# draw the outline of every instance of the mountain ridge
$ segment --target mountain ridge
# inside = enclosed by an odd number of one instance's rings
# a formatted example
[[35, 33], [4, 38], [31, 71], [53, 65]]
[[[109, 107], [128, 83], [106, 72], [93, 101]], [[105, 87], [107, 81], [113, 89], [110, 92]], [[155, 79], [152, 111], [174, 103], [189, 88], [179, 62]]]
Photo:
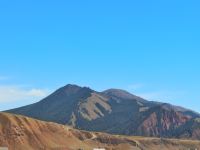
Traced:
[[6, 147], [12, 150], [38, 150], [42, 149], [51, 150], [91, 150], [95, 148], [103, 148], [107, 150], [120, 150], [124, 149], [129, 150], [156, 150], [162, 148], [163, 150], [167, 150], [171, 149], [175, 150], [186, 149], [200, 149], [200, 142], [196, 140], [183, 140], [175, 139], [157, 138], [137, 137], [129, 136], [111, 135], [106, 133], [94, 132], [89, 132], [87, 131], [74, 129], [68, 126], [55, 123], [51, 122], [47, 122], [23, 116], [6, 113], [0, 113], [0, 147]]
[[[6, 111], [7, 112], [19, 114], [31, 117], [42, 120], [55, 122], [66, 125], [65, 124], [72, 126], [76, 128], [90, 131], [94, 131], [107, 132], [113, 134], [118, 134], [133, 135], [146, 136], [169, 137], [177, 137], [174, 133], [178, 133], [179, 127], [183, 126], [193, 119], [200, 118], [199, 114], [192, 111], [179, 106], [176, 106], [166, 103], [155, 102], [146, 100], [138, 96], [132, 94], [124, 90], [118, 89], [109, 89], [102, 92], [98, 92], [87, 87], [81, 87], [73, 84], [69, 84], [63, 87], [62, 87], [51, 94], [45, 98], [38, 102], [30, 105]], [[179, 137], [183, 137], [180, 134]], [[198, 138], [200, 136], [195, 136]]]

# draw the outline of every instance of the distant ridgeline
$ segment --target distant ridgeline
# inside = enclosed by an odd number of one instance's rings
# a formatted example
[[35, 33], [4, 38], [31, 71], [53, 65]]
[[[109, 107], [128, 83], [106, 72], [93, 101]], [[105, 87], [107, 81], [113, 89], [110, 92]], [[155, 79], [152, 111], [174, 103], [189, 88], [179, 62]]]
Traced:
[[120, 89], [111, 89], [100, 92], [95, 91], [87, 87], [82, 87], [69, 84], [57, 90], [47, 97], [36, 103], [22, 107], [6, 111], [7, 112], [23, 115], [46, 121], [49, 121], [72, 126], [76, 128], [91, 131], [100, 131], [115, 134], [133, 135], [142, 136], [149, 136], [177, 138], [200, 139], [200, 115], [197, 113], [191, 110], [165, 103], [149, 101]]

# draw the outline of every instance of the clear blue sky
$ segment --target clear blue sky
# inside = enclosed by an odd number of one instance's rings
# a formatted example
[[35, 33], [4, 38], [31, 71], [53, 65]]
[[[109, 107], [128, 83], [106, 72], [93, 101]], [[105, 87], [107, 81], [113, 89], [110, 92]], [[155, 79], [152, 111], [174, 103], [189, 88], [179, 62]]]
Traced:
[[60, 0], [23, 0], [13, 1], [0, 1], [0, 110], [3, 110], [27, 104], [37, 101], [59, 87], [69, 83], [84, 85], [100, 91], [109, 88], [121, 88], [143, 97], [153, 100], [163, 101], [193, 109], [200, 112], [200, 8], [200, 2], [192, 0], [188, 1], [184, 0], [170, 0], [166, 1], [156, 0], [143, 0], [139, 1], [129, 0], [117, 1], [119, 0], [103, 0], [99, 1], [89, 0], [80, 1], [76, 0], [72, 1]]

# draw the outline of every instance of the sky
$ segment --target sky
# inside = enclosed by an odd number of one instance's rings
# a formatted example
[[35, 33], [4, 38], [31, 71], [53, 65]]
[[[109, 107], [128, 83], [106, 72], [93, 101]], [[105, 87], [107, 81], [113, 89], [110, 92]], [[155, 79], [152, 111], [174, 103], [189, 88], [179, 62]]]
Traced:
[[192, 109], [196, 111], [200, 112], [200, 29], [200, 1], [196, 0], [192, 0], [188, 1], [184, 0], [143, 0], [139, 1], [135, 0], [103, 0], [99, 1], [89, 0], [76, 0], [72, 1], [62, 0], [14, 0], [6, 1], [2, 0], [0, 3], [0, 111], [33, 103], [38, 101], [57, 89], [69, 83], [84, 86], [88, 86], [98, 91], [102, 91], [106, 89], [113, 88], [124, 89], [132, 93], [151, 100], [166, 102]]

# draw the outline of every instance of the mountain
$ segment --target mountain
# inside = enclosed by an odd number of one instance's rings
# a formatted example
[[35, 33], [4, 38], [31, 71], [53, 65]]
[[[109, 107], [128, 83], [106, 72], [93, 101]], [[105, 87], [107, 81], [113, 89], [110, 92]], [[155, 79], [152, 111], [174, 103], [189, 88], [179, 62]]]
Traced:
[[120, 150], [124, 149], [129, 150], [156, 150], [162, 148], [163, 150], [167, 150], [171, 149], [175, 150], [186, 149], [194, 150], [200, 148], [200, 142], [198, 141], [185, 140], [152, 138], [136, 137], [126, 136], [112, 135], [104, 133], [96, 132], [89, 132], [81, 130], [74, 129], [68, 126], [61, 125], [56, 123], [48, 122], [41, 121], [23, 116], [6, 113], [0, 113], [0, 147], [6, 147], [11, 150], [93, 150], [93, 148], [104, 148], [107, 150]]
[[77, 130], [70, 127], [54, 123], [50, 123], [33, 119], [26, 117], [17, 115], [13, 115], [5, 113], [0, 113], [0, 147], [7, 147], [12, 150], [37, 150], [41, 149], [50, 150], [91, 150], [96, 147], [101, 147], [109, 149], [115, 148], [116, 150], [122, 149], [122, 146], [124, 146], [128, 149], [133, 149], [137, 150], [139, 149], [136, 142], [133, 140], [129, 140], [126, 138], [120, 138], [106, 134], [102, 133], [95, 133]]
[[[195, 123], [193, 120], [200, 117], [198, 113], [192, 111], [178, 106], [174, 106], [170, 104], [164, 103], [155, 102], [146, 100], [140, 97], [134, 95], [126, 91], [118, 89], [112, 89], [106, 90], [102, 92], [98, 92], [87, 87], [82, 87], [75, 85], [69, 84], [61, 88], [42, 100], [36, 103], [26, 106], [6, 111], [7, 112], [24, 115], [27, 116], [46, 121], [56, 122], [65, 125], [69, 125], [76, 128], [91, 131], [98, 131], [116, 134], [146, 136], [167, 137], [171, 137], [192, 138], [191, 134], [186, 136], [182, 133], [185, 131], [180, 129], [186, 127], [188, 128], [192, 127]], [[194, 136], [198, 139], [200, 139], [199, 136]], [[197, 133], [199, 135], [200, 135], [199, 131]]]
[[185, 124], [183, 125], [177, 130], [173, 133], [174, 137], [178, 138], [182, 138], [182, 137], [190, 139], [200, 139], [200, 118], [194, 118], [196, 119], [192, 119]]

